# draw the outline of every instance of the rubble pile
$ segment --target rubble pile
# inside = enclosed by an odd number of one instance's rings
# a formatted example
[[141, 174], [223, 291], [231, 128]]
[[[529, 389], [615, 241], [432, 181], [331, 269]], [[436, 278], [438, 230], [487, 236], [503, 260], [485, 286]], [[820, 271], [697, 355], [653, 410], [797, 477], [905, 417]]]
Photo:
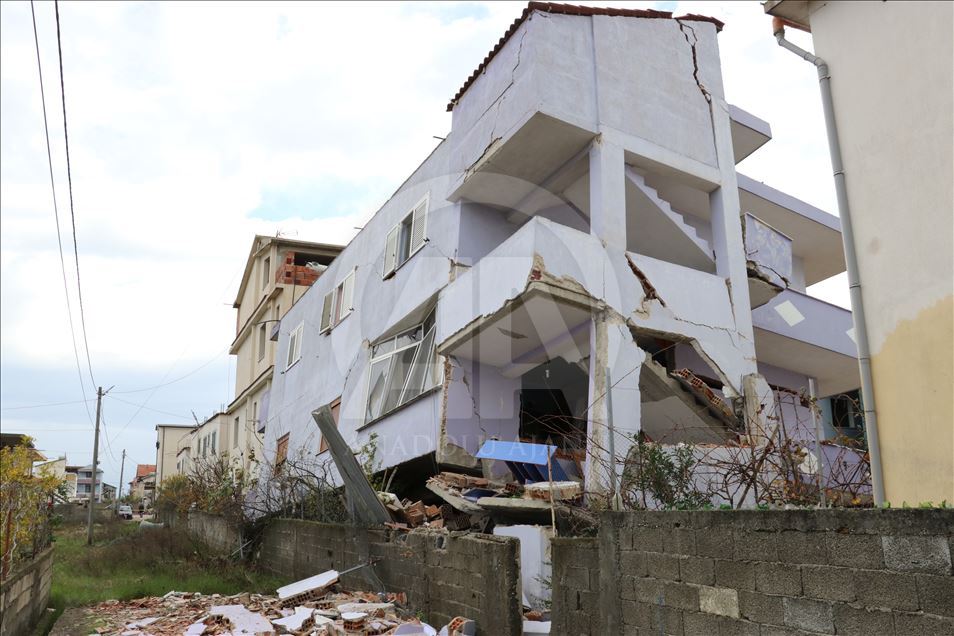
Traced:
[[230, 596], [171, 591], [162, 597], [150, 597], [126, 601], [108, 600], [87, 610], [102, 625], [95, 632], [100, 636], [277, 636], [283, 634], [314, 636], [472, 636], [477, 625], [471, 620], [459, 616], [439, 631], [416, 618], [406, 607], [406, 594], [342, 591], [338, 585], [338, 571], [328, 571], [278, 589], [276, 595], [242, 593]]

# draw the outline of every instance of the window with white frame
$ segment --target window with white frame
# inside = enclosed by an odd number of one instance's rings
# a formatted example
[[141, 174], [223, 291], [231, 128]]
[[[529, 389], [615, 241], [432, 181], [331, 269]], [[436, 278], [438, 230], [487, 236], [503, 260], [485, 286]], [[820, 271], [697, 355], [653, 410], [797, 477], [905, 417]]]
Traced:
[[301, 358], [301, 342], [303, 334], [303, 323], [300, 323], [291, 333], [289, 339], [286, 361], [286, 370], [295, 364]]
[[326, 294], [323, 300], [320, 328], [320, 332], [326, 332], [333, 328], [353, 311], [355, 278], [356, 268], [352, 268], [335, 288]]
[[384, 277], [388, 278], [405, 262], [427, 242], [426, 233], [427, 218], [429, 203], [429, 194], [422, 198], [409, 213], [389, 231], [386, 241], [384, 263]]
[[399, 407], [440, 383], [442, 373], [436, 352], [436, 335], [434, 310], [420, 324], [374, 345], [370, 364], [366, 421], [371, 421]]

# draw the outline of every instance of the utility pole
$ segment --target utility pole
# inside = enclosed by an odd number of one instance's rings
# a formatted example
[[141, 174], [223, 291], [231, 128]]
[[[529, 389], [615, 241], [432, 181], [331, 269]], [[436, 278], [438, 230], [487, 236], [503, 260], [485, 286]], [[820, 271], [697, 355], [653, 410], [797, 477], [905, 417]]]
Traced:
[[119, 483], [117, 487], [117, 494], [115, 504], [115, 510], [118, 512], [119, 503], [121, 498], [122, 486], [123, 482], [124, 462], [126, 454], [125, 448], [123, 449], [121, 461], [121, 467]]
[[92, 545], [93, 541], [93, 522], [97, 481], [98, 459], [98, 449], [100, 426], [102, 398], [104, 394], [102, 387], [98, 387], [97, 392], [97, 401], [93, 453], [92, 476], [92, 484], [90, 493], [88, 514], [87, 545]]

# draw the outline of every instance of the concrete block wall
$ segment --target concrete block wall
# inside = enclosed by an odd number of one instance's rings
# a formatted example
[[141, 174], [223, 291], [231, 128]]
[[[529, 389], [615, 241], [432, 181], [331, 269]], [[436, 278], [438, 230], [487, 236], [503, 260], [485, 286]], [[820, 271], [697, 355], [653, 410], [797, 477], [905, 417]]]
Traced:
[[29, 634], [48, 606], [52, 579], [53, 550], [50, 546], [32, 559], [29, 563], [20, 565], [0, 586], [0, 635], [10, 635]]
[[258, 565], [292, 579], [305, 578], [329, 569], [341, 571], [375, 559], [375, 566], [344, 575], [342, 583], [346, 588], [376, 591], [406, 592], [409, 606], [422, 612], [427, 622], [439, 628], [458, 615], [476, 620], [478, 634], [493, 636], [517, 635], [521, 633], [519, 544], [514, 538], [423, 530], [395, 532], [382, 528], [356, 528], [351, 526], [294, 520], [277, 520], [269, 525], [264, 532], [258, 554]]
[[214, 551], [225, 554], [229, 554], [239, 549], [242, 542], [242, 534], [240, 530], [230, 525], [224, 517], [195, 511], [188, 513], [187, 528], [191, 534], [199, 539]]
[[551, 580], [552, 603], [551, 620], [551, 634], [599, 634], [599, 614], [600, 592], [599, 550], [597, 538], [558, 538], [551, 540], [552, 575]]
[[[604, 513], [594, 559], [592, 539], [560, 540], [553, 550], [554, 625], [566, 626], [562, 634], [668, 634], [687, 636], [733, 633], [758, 635], [813, 634], [954, 634], [954, 576], [952, 572], [954, 510], [794, 510], [790, 511], [728, 511]], [[593, 591], [594, 585], [573, 569], [584, 563], [597, 564], [580, 572], [597, 573], [599, 600], [574, 605], [565, 602], [566, 597]]]

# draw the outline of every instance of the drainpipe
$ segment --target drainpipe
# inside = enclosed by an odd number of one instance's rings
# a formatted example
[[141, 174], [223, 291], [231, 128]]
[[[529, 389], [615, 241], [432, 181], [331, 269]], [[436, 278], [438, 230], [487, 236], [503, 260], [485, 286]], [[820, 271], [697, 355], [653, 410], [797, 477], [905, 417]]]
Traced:
[[842, 236], [846, 262], [855, 339], [857, 344], [866, 435], [870, 457], [870, 467], [874, 504], [880, 507], [884, 502], [883, 476], [868, 342], [866, 321], [862, 299], [862, 290], [855, 251], [853, 230], [841, 152], [833, 106], [828, 65], [823, 59], [812, 54], [785, 39], [785, 21], [777, 17], [773, 17], [773, 32], [779, 45], [815, 65], [817, 69], [838, 206], [842, 229]]

